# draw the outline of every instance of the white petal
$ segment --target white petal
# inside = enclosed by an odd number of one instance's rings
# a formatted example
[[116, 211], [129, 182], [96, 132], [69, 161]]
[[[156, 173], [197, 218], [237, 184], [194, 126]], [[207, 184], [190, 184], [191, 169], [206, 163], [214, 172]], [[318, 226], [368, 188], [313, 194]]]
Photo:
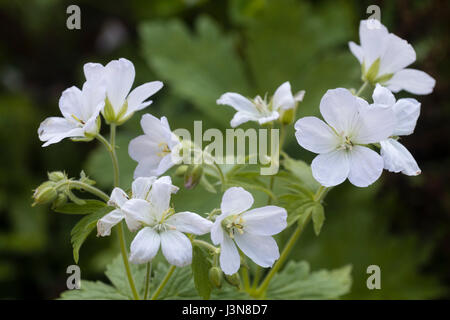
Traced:
[[172, 184], [167, 182], [166, 180], [161, 180], [159, 179], [154, 182], [149, 194], [148, 198], [150, 203], [151, 203], [156, 215], [157, 219], [159, 219], [165, 211], [169, 208], [170, 204], [171, 195], [174, 189]]
[[139, 86], [132, 90], [129, 95], [127, 99], [128, 103], [129, 112], [133, 112], [137, 110], [142, 110], [144, 101], [157, 92], [163, 87], [163, 83], [160, 81], [152, 81], [154, 82], [149, 82]]
[[287, 227], [287, 213], [285, 209], [277, 206], [267, 206], [263, 207], [250, 210], [242, 214], [241, 216], [244, 220], [244, 231], [252, 234], [266, 236], [273, 235], [277, 234], [283, 230]]
[[378, 104], [385, 105], [390, 107], [394, 105], [396, 101], [395, 97], [390, 90], [384, 87], [377, 83], [374, 91], [372, 96], [374, 104]]
[[298, 120], [295, 124], [295, 128], [296, 132], [295, 134], [297, 141], [299, 145], [308, 150], [317, 153], [326, 153], [336, 149], [339, 144], [339, 138], [334, 132], [331, 127], [321, 120], [315, 117], [305, 117]]
[[262, 267], [271, 267], [275, 261], [279, 258], [279, 250], [276, 241], [270, 236], [262, 236], [246, 233], [242, 234], [236, 234], [235, 239], [236, 243], [243, 253], [256, 263]]
[[393, 107], [394, 112], [396, 117], [397, 124], [393, 134], [401, 136], [402, 135], [409, 135], [413, 133], [418, 119], [420, 114], [420, 104], [417, 100], [410, 98], [405, 98], [403, 99], [399, 99]]
[[170, 264], [180, 267], [186, 266], [191, 264], [192, 258], [192, 246], [190, 241], [185, 235], [178, 231], [170, 230], [161, 233], [161, 245], [162, 251], [165, 257]]
[[141, 135], [131, 140], [129, 144], [128, 151], [131, 158], [136, 161], [147, 160], [152, 160], [152, 163], [157, 167], [161, 158], [158, 154], [161, 149], [157, 142], [147, 135]]
[[378, 20], [373, 19], [372, 21], [364, 20], [360, 22], [360, 26], [359, 31], [361, 46], [364, 54], [364, 61], [366, 69], [367, 70], [377, 58], [381, 58], [385, 51], [388, 43], [389, 35], [388, 31], [385, 26], [381, 24]]
[[396, 119], [392, 108], [387, 108], [383, 105], [373, 105], [369, 107], [360, 109], [360, 114], [358, 126], [354, 130], [353, 136], [351, 138], [352, 142], [359, 144], [365, 144], [376, 143], [387, 138], [392, 135], [396, 126]]
[[366, 147], [358, 146], [354, 146], [349, 153], [350, 164], [350, 171], [348, 177], [350, 182], [356, 186], [361, 187], [366, 187], [375, 182], [381, 175], [383, 168], [383, 160], [380, 155], [376, 152]]
[[232, 275], [238, 271], [240, 266], [240, 256], [235, 244], [231, 238], [226, 234], [224, 234], [223, 240], [221, 244], [221, 248], [219, 260], [220, 262], [220, 266], [223, 272], [228, 275]]
[[134, 66], [132, 62], [123, 58], [118, 59], [120, 60], [114, 60], [110, 62], [105, 66], [105, 70], [106, 84], [107, 95], [116, 114], [120, 111], [131, 88], [134, 81], [135, 75], [135, 71]]
[[350, 168], [349, 158], [348, 160], [347, 152], [343, 150], [337, 150], [332, 152], [321, 154], [315, 157], [311, 164], [312, 173], [315, 179], [322, 185], [326, 187], [329, 187], [337, 185], [345, 181], [348, 176]]
[[358, 122], [359, 116], [358, 112], [360, 107], [361, 101], [348, 90], [343, 88], [338, 88], [336, 89], [328, 90], [322, 98], [320, 104], [320, 110], [322, 115], [326, 122], [336, 130], [338, 134], [346, 134], [352, 131]]
[[232, 187], [228, 189], [224, 193], [221, 204], [221, 208], [222, 214], [238, 214], [243, 212], [249, 209], [253, 205], [254, 199], [252, 195], [247, 191], [241, 187]]
[[273, 111], [268, 114], [260, 115], [258, 119], [257, 120], [259, 124], [264, 124], [275, 120], [279, 118], [279, 114], [277, 111]]
[[77, 121], [76, 119], [84, 120], [85, 118], [83, 113], [82, 108], [84, 104], [82, 92], [80, 89], [75, 86], [73, 86], [65, 90], [64, 90], [59, 100], [59, 107], [63, 116], [67, 119]]
[[289, 82], [287, 81], [278, 87], [273, 96], [273, 110], [277, 110], [281, 109], [285, 110], [294, 108], [295, 106], [295, 101], [293, 95], [291, 91], [291, 86]]
[[401, 172], [406, 175], [413, 176], [419, 175], [421, 171], [417, 163], [414, 158], [411, 154], [402, 144], [397, 141], [393, 139], [388, 139], [380, 142], [381, 146], [381, 155], [384, 161], [384, 168], [391, 172]]
[[211, 236], [211, 241], [216, 245], [222, 242], [224, 237], [224, 232], [222, 227], [222, 223], [223, 219], [227, 217], [229, 215], [223, 214], [219, 215], [221, 216], [216, 217], [216, 218], [211, 228], [210, 234]]
[[160, 244], [161, 240], [160, 236], [156, 231], [148, 227], [146, 227], [139, 231], [134, 239], [131, 244], [130, 249], [130, 255], [129, 259], [131, 263], [140, 264], [145, 263], [150, 261], [154, 258], [158, 251]]
[[159, 119], [147, 113], [142, 116], [140, 124], [145, 134], [151, 138], [151, 139], [159, 144], [160, 142], [168, 143], [172, 136], [166, 117], [162, 117]]
[[152, 186], [156, 179], [156, 177], [139, 177], [134, 180], [132, 184], [132, 197], [138, 199], [148, 200], [149, 196], [149, 193]]
[[391, 33], [387, 38], [386, 50], [380, 60], [379, 75], [390, 74], [394, 73], [404, 68], [413, 63], [416, 59], [416, 54], [412, 46], [406, 41]]
[[40, 125], [38, 131], [39, 139], [42, 141], [46, 141], [42, 146], [44, 147], [61, 141], [62, 139], [70, 137], [84, 137], [84, 131], [82, 128], [78, 128], [74, 123], [64, 118], [60, 117], [51, 117], [44, 120]]
[[109, 236], [111, 231], [111, 228], [117, 224], [123, 219], [124, 219], [124, 214], [120, 209], [116, 209], [107, 214], [97, 221], [97, 236]]
[[252, 114], [258, 113], [252, 101], [245, 97], [237, 93], [228, 92], [228, 93], [223, 94], [216, 102], [217, 104], [222, 105], [228, 105], [232, 107], [237, 111], [241, 111]]
[[114, 188], [111, 194], [110, 198], [108, 202], [108, 205], [120, 208], [121, 207], [125, 204], [124, 203], [128, 200], [128, 196], [121, 188], [115, 187], [117, 188]]
[[176, 164], [177, 164], [172, 154], [168, 154], [161, 158], [161, 159], [155, 172], [155, 175], [158, 176], [162, 175]]
[[190, 212], [182, 212], [174, 214], [167, 220], [167, 224], [168, 224], [176, 228], [176, 230], [184, 233], [188, 233], [198, 235], [202, 235], [210, 232], [211, 228], [213, 224], [212, 222], [202, 217], [195, 213]]
[[398, 92], [404, 90], [414, 94], [421, 95], [431, 94], [435, 85], [435, 80], [425, 72], [413, 69], [404, 69], [395, 73], [393, 77], [388, 81], [386, 83], [387, 87], [394, 92]]
[[125, 217], [128, 228], [133, 231], [139, 228], [142, 224], [153, 225], [157, 219], [156, 215], [152, 206], [148, 201], [140, 199], [130, 199], [121, 207], [122, 211], [125, 212]]
[[363, 61], [363, 51], [361, 47], [352, 41], [351, 40], [348, 44], [351, 52], [358, 60], [361, 64]]
[[143, 177], [159, 176], [158, 175], [158, 170], [159, 162], [161, 158], [157, 158], [156, 161], [157, 161], [155, 164], [155, 158], [146, 158], [148, 159], [140, 160], [134, 172], [134, 178]]
[[98, 63], [86, 63], [83, 67], [85, 77], [87, 81], [100, 84], [104, 79], [105, 73], [104, 66]]

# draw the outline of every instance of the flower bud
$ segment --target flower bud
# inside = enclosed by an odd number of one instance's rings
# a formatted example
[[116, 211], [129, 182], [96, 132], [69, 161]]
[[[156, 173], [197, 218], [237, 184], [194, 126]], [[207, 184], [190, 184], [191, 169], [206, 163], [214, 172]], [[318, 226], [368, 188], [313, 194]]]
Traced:
[[66, 194], [60, 193], [59, 193], [57, 197], [54, 201], [52, 205], [52, 209], [54, 209], [60, 207], [65, 204], [66, 204], [68, 199]]
[[182, 165], [178, 167], [175, 172], [175, 176], [180, 177], [184, 177], [185, 174], [188, 168], [188, 166], [186, 165]]
[[232, 275], [225, 275], [225, 280], [231, 285], [239, 288], [240, 286], [241, 280], [240, 282], [240, 277], [238, 273], [236, 273]]
[[192, 165], [187, 168], [187, 169], [185, 173], [184, 180], [184, 185], [186, 189], [192, 189], [199, 183], [201, 178], [202, 178], [203, 172], [203, 167], [200, 165]]
[[50, 181], [57, 182], [59, 181], [67, 178], [65, 174], [63, 172], [59, 171], [48, 172], [48, 177]]
[[212, 267], [209, 271], [209, 278], [211, 283], [216, 287], [220, 289], [222, 285], [223, 275], [222, 271], [220, 268], [216, 267]]
[[32, 206], [44, 204], [51, 202], [55, 200], [58, 194], [56, 189], [55, 188], [55, 183], [51, 181], [47, 181], [40, 185], [35, 191], [33, 195], [34, 202]]

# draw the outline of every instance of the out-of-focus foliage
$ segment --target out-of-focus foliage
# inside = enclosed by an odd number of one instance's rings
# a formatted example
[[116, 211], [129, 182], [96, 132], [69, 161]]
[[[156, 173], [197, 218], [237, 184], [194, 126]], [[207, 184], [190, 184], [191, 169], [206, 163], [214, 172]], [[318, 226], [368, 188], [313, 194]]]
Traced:
[[[65, 26], [67, 1], [35, 1], [0, 2], [0, 79], [0, 139], [2, 150], [0, 173], [0, 298], [56, 298], [65, 290], [67, 265], [73, 264], [70, 231], [80, 218], [74, 215], [55, 214], [42, 207], [30, 208], [32, 189], [45, 179], [46, 171], [67, 170], [68, 176], [75, 176], [83, 169], [109, 194], [112, 181], [110, 160], [100, 145], [65, 141], [41, 150], [36, 131], [41, 120], [48, 116], [58, 115], [57, 101], [62, 91], [69, 86], [82, 84], [82, 64], [89, 61], [104, 62], [123, 56], [133, 61], [136, 67], [136, 85], [155, 79], [164, 80], [165, 87], [146, 111], [158, 116], [166, 115], [172, 127], [192, 129], [194, 120], [203, 120], [204, 130], [210, 127], [227, 128], [233, 113], [230, 107], [216, 105], [215, 101], [223, 92], [234, 91], [250, 96], [270, 94], [283, 82], [289, 80], [294, 90], [307, 90], [298, 115], [317, 115], [320, 98], [327, 89], [338, 87], [359, 87], [359, 65], [347, 48], [348, 40], [358, 41], [358, 21], [366, 17], [365, 8], [373, 2], [349, 1], [240, 0], [221, 1], [137, 0], [123, 2], [99, 1], [78, 1], [82, 14], [82, 30], [69, 31]], [[449, 129], [450, 113], [448, 94], [448, 38], [445, 29], [448, 19], [448, 4], [444, 1], [409, 1], [379, 2], [382, 12], [381, 18], [391, 31], [410, 41], [417, 50], [419, 66], [438, 80], [432, 96], [418, 97], [422, 103], [422, 114], [414, 137], [403, 140], [420, 163], [423, 173], [418, 179], [386, 173], [377, 186], [363, 190], [345, 185], [331, 191], [324, 204], [326, 218], [319, 236], [314, 235], [312, 225], [305, 233], [280, 277], [286, 277], [295, 265], [302, 275], [300, 285], [307, 289], [310, 279], [338, 276], [336, 295], [322, 296], [313, 293], [306, 297], [331, 298], [348, 292], [347, 298], [436, 298], [448, 296], [445, 288], [450, 280], [449, 227], [450, 198], [448, 185], [450, 160]], [[96, 238], [93, 234], [88, 236], [79, 255], [83, 279], [101, 279], [105, 267], [116, 256], [116, 238]], [[122, 188], [129, 188], [136, 163], [127, 154], [129, 140], [142, 133], [139, 123], [141, 112], [119, 130], [118, 141]], [[188, 210], [204, 214], [220, 204], [221, 194], [206, 193], [199, 184], [194, 190], [181, 190], [173, 199], [177, 211]], [[83, 281], [83, 289], [93, 288], [90, 298], [106, 294], [112, 298], [130, 297], [122, 277], [117, 276], [121, 261], [117, 258], [105, 273], [112, 285]], [[296, 145], [292, 128], [287, 133], [286, 151], [291, 157], [309, 162], [312, 156]], [[368, 290], [366, 267], [372, 264], [380, 265], [382, 274], [382, 290]], [[197, 294], [191, 282], [174, 293], [169, 285], [162, 297], [187, 298]], [[214, 289], [210, 298], [233, 298], [230, 286], [220, 292]], [[256, 205], [266, 205], [267, 194], [253, 189]], [[287, 194], [286, 186], [281, 181], [275, 185], [275, 195]], [[155, 279], [163, 278], [165, 265], [160, 262], [155, 268]], [[274, 293], [273, 298], [288, 298], [292, 292]], [[63, 298], [75, 297], [78, 292], [65, 292]], [[174, 183], [182, 187], [182, 178], [175, 178]], [[191, 270], [187, 267], [176, 272], [188, 274]], [[346, 265], [352, 265], [350, 282]], [[285, 162], [294, 171], [297, 163]], [[145, 273], [139, 266], [134, 272]]]

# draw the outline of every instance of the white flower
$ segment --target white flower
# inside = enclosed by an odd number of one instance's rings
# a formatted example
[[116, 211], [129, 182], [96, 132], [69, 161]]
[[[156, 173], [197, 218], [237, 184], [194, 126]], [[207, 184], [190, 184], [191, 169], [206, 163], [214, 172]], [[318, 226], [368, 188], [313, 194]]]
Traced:
[[396, 122], [392, 109], [374, 105], [370, 107], [366, 101], [353, 95], [347, 89], [339, 88], [328, 91], [322, 98], [320, 105], [320, 112], [327, 123], [315, 117], [306, 117], [298, 120], [295, 125], [297, 142], [304, 148], [317, 154], [311, 165], [313, 177], [325, 187], [335, 186], [343, 182], [348, 178], [351, 183], [359, 187], [365, 187], [376, 181], [382, 173], [383, 167], [383, 158], [377, 153], [364, 145], [378, 142], [386, 139], [393, 134]]
[[435, 85], [435, 80], [423, 71], [406, 68], [416, 60], [416, 54], [413, 48], [408, 42], [389, 32], [386, 27], [377, 21], [372, 21], [364, 20], [360, 22], [359, 31], [361, 46], [359, 46], [353, 42], [349, 42], [349, 48], [353, 54], [363, 66], [363, 77], [367, 80], [373, 83], [378, 82], [388, 87], [391, 91], [396, 92], [403, 90], [416, 94], [422, 95], [431, 93]]
[[140, 122], [145, 134], [135, 138], [130, 142], [128, 150], [130, 157], [139, 163], [134, 172], [134, 177], [147, 176], [159, 176], [165, 172], [177, 163], [180, 142], [178, 137], [171, 131], [166, 117], [162, 117], [161, 120], [149, 114], [144, 114]]
[[87, 80], [105, 85], [106, 91], [106, 104], [103, 113], [106, 121], [119, 124], [123, 123], [131, 117], [135, 111], [142, 110], [153, 102], [151, 101], [145, 101], [163, 87], [163, 83], [159, 81], [148, 82], [137, 87], [130, 92], [135, 78], [135, 71], [133, 63], [125, 58], [111, 61], [105, 66], [97, 63], [88, 63], [84, 65], [84, 72]]
[[51, 117], [44, 120], [40, 125], [38, 132], [39, 137], [41, 141], [45, 141], [43, 147], [56, 143], [65, 138], [79, 139], [85, 141], [92, 140], [99, 130], [100, 126], [100, 122], [98, 116], [104, 105], [105, 94], [104, 89], [89, 82], [85, 82], [81, 90], [74, 86], [67, 89], [63, 92], [59, 102], [59, 107], [63, 117]]
[[232, 107], [237, 111], [230, 123], [231, 127], [236, 127], [248, 121], [256, 121], [260, 124], [262, 124], [273, 121], [279, 118], [281, 111], [291, 109], [295, 107], [296, 103], [303, 100], [304, 91], [300, 91], [294, 97], [291, 91], [291, 87], [289, 82], [284, 82], [275, 92], [272, 101], [268, 104], [266, 97], [264, 99], [258, 96], [251, 100], [237, 93], [228, 92], [224, 94], [217, 100], [217, 104], [222, 105], [228, 105]]
[[170, 264], [181, 267], [191, 264], [192, 258], [192, 247], [191, 242], [185, 233], [200, 235], [210, 232], [212, 222], [192, 212], [187, 212], [174, 213], [174, 209], [170, 207], [170, 199], [172, 191], [170, 184], [154, 183], [149, 195], [150, 201], [139, 199], [132, 199], [126, 202], [121, 208], [126, 212], [127, 217], [133, 225], [139, 225], [143, 227], [137, 234], [131, 244], [130, 253], [130, 262], [139, 264], [149, 262], [154, 258], [161, 245], [162, 253]]
[[[126, 215], [122, 208], [129, 199], [127, 194], [121, 188], [115, 187], [112, 192], [108, 204], [110, 206], [116, 207], [116, 209], [107, 214], [97, 221], [97, 236], [110, 236], [111, 228], [124, 219], [126, 222], [128, 227], [131, 231], [135, 231], [142, 225]], [[132, 184], [132, 199], [140, 199], [152, 202], [152, 187], [159, 184], [163, 184], [171, 193], [175, 193], [178, 191], [178, 187], [172, 185], [171, 178], [167, 176], [157, 179], [154, 177], [141, 177], [134, 180]]]
[[231, 187], [224, 193], [221, 204], [221, 215], [217, 217], [211, 230], [211, 237], [213, 244], [221, 244], [220, 259], [220, 266], [224, 273], [230, 275], [235, 273], [239, 270], [240, 264], [240, 256], [237, 248], [235, 242], [240, 250], [257, 264], [263, 267], [271, 267], [275, 261], [279, 258], [279, 250], [276, 241], [271, 237], [286, 228], [287, 224], [286, 220], [287, 216], [286, 210], [280, 207], [274, 206], [267, 206], [249, 210], [253, 204], [254, 200], [250, 193], [240, 187]]
[[[409, 98], [396, 100], [393, 94], [387, 89], [378, 84], [377, 85], [373, 94], [373, 99], [375, 104], [384, 106], [393, 110], [396, 120], [396, 125], [392, 136], [403, 136], [412, 134], [415, 128], [420, 112], [420, 104], [417, 100]], [[380, 141], [381, 149], [381, 155], [384, 161], [384, 168], [392, 172], [401, 172], [407, 175], [414, 176], [419, 174], [422, 172], [411, 154], [396, 138], [391, 137], [388, 139]]]

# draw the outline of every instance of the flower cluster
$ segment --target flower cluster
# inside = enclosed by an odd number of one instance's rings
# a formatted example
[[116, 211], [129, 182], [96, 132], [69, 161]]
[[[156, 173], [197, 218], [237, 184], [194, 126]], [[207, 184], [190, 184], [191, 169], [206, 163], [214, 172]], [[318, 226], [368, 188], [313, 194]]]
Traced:
[[[51, 203], [55, 206], [67, 203], [68, 199], [80, 206], [85, 202], [74, 195], [72, 189], [87, 191], [104, 200], [103, 205], [115, 208], [97, 221], [97, 236], [109, 236], [113, 227], [124, 222], [131, 232], [137, 232], [130, 246], [130, 254], [127, 260], [123, 235], [121, 239], [125, 265], [129, 272], [128, 260], [139, 265], [152, 261], [160, 250], [170, 265], [181, 267], [191, 264], [193, 257], [193, 244], [205, 247], [213, 256], [210, 272], [211, 281], [219, 287], [222, 273], [236, 276], [246, 256], [263, 268], [271, 267], [286, 258], [293, 244], [287, 246], [281, 256], [274, 236], [286, 229], [288, 213], [284, 208], [271, 204], [272, 197], [266, 206], [251, 209], [255, 200], [251, 193], [234, 183], [227, 184], [219, 164], [210, 165], [218, 172], [218, 183], [224, 192], [220, 206], [205, 217], [190, 211], [176, 212], [171, 202], [171, 196], [180, 190], [165, 173], [174, 166], [180, 164], [183, 152], [195, 144], [188, 139], [182, 139], [172, 132], [166, 117], [157, 118], [150, 114], [144, 114], [140, 120], [144, 134], [131, 140], [128, 149], [129, 156], [137, 162], [130, 195], [118, 186], [118, 164], [114, 145], [115, 128], [129, 119], [136, 111], [144, 109], [152, 103], [149, 98], [164, 86], [160, 81], [149, 82], [132, 89], [136, 71], [130, 61], [122, 58], [105, 64], [91, 63], [84, 64], [85, 81], [81, 90], [74, 86], [64, 91], [58, 103], [63, 117], [51, 117], [41, 123], [38, 133], [44, 147], [67, 138], [77, 141], [100, 140], [110, 152], [114, 167], [115, 184], [110, 196], [93, 186], [95, 182], [86, 177], [83, 171], [79, 180], [70, 179], [62, 172], [50, 173], [49, 180], [37, 188], [34, 194], [35, 204]], [[297, 142], [303, 148], [317, 154], [311, 165], [312, 175], [322, 185], [307, 202], [314, 205], [305, 211], [297, 230], [301, 231], [311, 215], [314, 223], [324, 223], [319, 211], [311, 213], [316, 208], [323, 208], [321, 202], [326, 189], [342, 183], [347, 179], [355, 186], [368, 187], [381, 176], [383, 169], [412, 176], [420, 174], [421, 170], [412, 155], [399, 141], [400, 137], [413, 134], [420, 112], [420, 102], [411, 98], [396, 99], [392, 92], [404, 90], [417, 94], [430, 94], [435, 84], [434, 79], [421, 71], [405, 68], [415, 61], [416, 56], [411, 44], [390, 33], [380, 22], [376, 28], [369, 28], [368, 21], [361, 21], [360, 28], [361, 47], [350, 41], [350, 49], [362, 65], [362, 79], [364, 83], [358, 92], [342, 88], [328, 90], [321, 99], [319, 109], [324, 120], [311, 116], [298, 119], [294, 125]], [[233, 128], [250, 121], [283, 129], [293, 123], [298, 105], [303, 99], [305, 92], [292, 93], [290, 82], [283, 82], [270, 98], [258, 96], [250, 99], [233, 92], [224, 93], [217, 101], [217, 105], [229, 105], [237, 111], [229, 124]], [[185, 189], [194, 188], [203, 178], [203, 164], [178, 167], [185, 171]], [[101, 115], [111, 127], [110, 143], [100, 135]], [[359, 95], [369, 87], [373, 88], [371, 104]], [[266, 279], [257, 290], [260, 295], [274, 274], [269, 272]], [[195, 237], [209, 234], [212, 244]], [[201, 156], [208, 156], [207, 150], [199, 150]], [[131, 289], [134, 281], [129, 278]], [[271, 271], [279, 270], [280, 264]]]

